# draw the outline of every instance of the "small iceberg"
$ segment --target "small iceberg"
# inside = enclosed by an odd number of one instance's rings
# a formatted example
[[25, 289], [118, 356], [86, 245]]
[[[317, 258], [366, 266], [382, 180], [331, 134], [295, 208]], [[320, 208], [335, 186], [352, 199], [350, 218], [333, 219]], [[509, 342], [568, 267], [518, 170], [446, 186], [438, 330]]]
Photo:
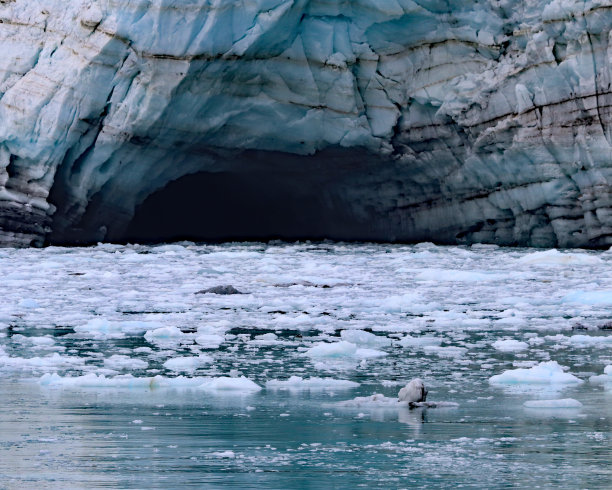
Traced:
[[386, 352], [374, 349], [366, 348], [360, 348], [354, 343], [342, 340], [342, 341], [329, 343], [325, 342], [321, 342], [316, 344], [305, 352], [306, 355], [312, 358], [318, 358], [339, 359], [350, 358], [367, 359], [387, 356]]
[[608, 383], [612, 384], [612, 365], [609, 365], [604, 368], [604, 375], [597, 375], [589, 377], [589, 382], [595, 384], [608, 384]]
[[584, 382], [575, 376], [564, 371], [563, 367], [555, 361], [546, 361], [530, 368], [523, 368], [505, 371], [501, 374], [492, 376], [488, 382], [493, 385], [510, 385], [533, 384], [579, 384]]

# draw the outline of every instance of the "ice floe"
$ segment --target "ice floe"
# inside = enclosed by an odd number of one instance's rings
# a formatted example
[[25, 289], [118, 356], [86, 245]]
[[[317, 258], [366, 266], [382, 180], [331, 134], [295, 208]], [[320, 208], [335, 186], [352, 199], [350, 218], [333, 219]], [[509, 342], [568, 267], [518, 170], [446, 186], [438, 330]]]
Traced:
[[518, 263], [522, 264], [540, 266], [538, 265], [548, 266], [552, 265], [557, 266], [563, 266], [574, 265], [579, 266], [598, 265], [604, 262], [598, 257], [584, 253], [572, 253], [562, 252], [553, 249], [551, 250], [534, 252], [517, 259]]
[[352, 357], [362, 359], [382, 357], [387, 356], [386, 352], [374, 349], [364, 348], [360, 348], [354, 343], [341, 340], [342, 341], [328, 343], [326, 342], [321, 342], [316, 344], [305, 352], [306, 355], [312, 358], [348, 358]]
[[0, 370], [27, 371], [46, 371], [56, 369], [79, 369], [83, 367], [85, 363], [85, 359], [80, 357], [72, 356], [64, 356], [56, 352], [48, 356], [26, 358], [28, 357], [11, 357], [3, 354], [3, 352], [0, 348]]
[[504, 385], [523, 384], [579, 384], [584, 381], [571, 374], [564, 371], [563, 367], [559, 365], [556, 361], [546, 361], [534, 366], [530, 368], [522, 368], [506, 371], [501, 374], [492, 376], [489, 380], [490, 384]]
[[112, 321], [102, 318], [95, 318], [90, 320], [85, 324], [74, 327], [74, 331], [79, 334], [91, 338], [98, 339], [121, 338], [127, 336], [134, 336], [141, 335], [148, 330], [161, 327], [161, 323], [138, 321]]
[[363, 330], [356, 330], [343, 330], [340, 335], [342, 340], [361, 346], [376, 347], [383, 347], [391, 345], [391, 339], [384, 336], [379, 336]]
[[612, 305], [612, 290], [600, 290], [598, 291], [574, 291], [564, 296], [562, 301], [565, 303], [572, 303], [588, 305]]
[[504, 352], [513, 352], [520, 351], [528, 349], [529, 345], [525, 342], [512, 339], [505, 339], [501, 340], [498, 340], [492, 343], [492, 346], [497, 350]]
[[590, 382], [596, 384], [612, 384], [612, 365], [609, 365], [604, 368], [604, 375], [599, 375], [591, 376], [589, 379]]
[[250, 393], [259, 391], [263, 388], [251, 380], [243, 376], [239, 377], [227, 377], [224, 376], [210, 379], [204, 382], [199, 388], [208, 391], [246, 393]]
[[207, 355], [201, 354], [202, 355], [186, 357], [187, 356], [172, 358], [164, 362], [163, 365], [166, 369], [177, 372], [192, 372], [205, 365], [213, 362], [213, 358]]

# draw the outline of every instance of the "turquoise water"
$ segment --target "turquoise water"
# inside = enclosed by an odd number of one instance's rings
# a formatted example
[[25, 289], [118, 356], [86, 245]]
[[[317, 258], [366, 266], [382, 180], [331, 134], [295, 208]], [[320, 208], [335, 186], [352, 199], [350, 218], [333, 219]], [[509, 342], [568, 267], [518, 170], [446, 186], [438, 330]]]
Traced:
[[[610, 488], [612, 484], [612, 391], [609, 384], [589, 381], [611, 363], [608, 292], [612, 290], [611, 258], [604, 252], [575, 252], [572, 257], [534, 256], [531, 250], [367, 245], [230, 245], [209, 247], [186, 244], [164, 248], [103, 246], [86, 249], [55, 249], [0, 252], [0, 266], [4, 276], [0, 314], [0, 488], [175, 488], [189, 486], [204, 488], [446, 488], [451, 486], [474, 488]], [[260, 385], [261, 391], [208, 391], [191, 387], [121, 387], [110, 382], [104, 387], [40, 384], [46, 373], [57, 373], [64, 380], [92, 373], [111, 381], [127, 374], [139, 379], [160, 375], [172, 380], [181, 375], [206, 379], [243, 376]], [[565, 385], [521, 383], [507, 386], [490, 385], [490, 376], [549, 360], [556, 361], [583, 382]], [[375, 403], [347, 406], [343, 402], [378, 393], [394, 398], [401, 386], [418, 375], [430, 389], [428, 400], [458, 403], [456, 407], [417, 409]], [[339, 343], [343, 330], [367, 329], [381, 342], [360, 347], [378, 350], [380, 358], [348, 351], [336, 357], [313, 357], [307, 350], [320, 343]], [[349, 380], [359, 383], [357, 387], [279, 390], [265, 384], [271, 380], [285, 380], [291, 376]], [[174, 372], [163, 365], [170, 358], [209, 355], [210, 361], [189, 372]], [[528, 409], [525, 400], [571, 398], [583, 403], [579, 409]], [[249, 294], [230, 296], [195, 295], [201, 288], [228, 283]], [[180, 328], [181, 338], [158, 338], [143, 333], [168, 326]], [[501, 351], [492, 344], [501, 338], [525, 343], [521, 350]], [[223, 337], [219, 345], [195, 341], [198, 331]], [[406, 336], [430, 341], [401, 344]], [[113, 322], [102, 328], [91, 319]], [[126, 328], [123, 321], [144, 323]]]

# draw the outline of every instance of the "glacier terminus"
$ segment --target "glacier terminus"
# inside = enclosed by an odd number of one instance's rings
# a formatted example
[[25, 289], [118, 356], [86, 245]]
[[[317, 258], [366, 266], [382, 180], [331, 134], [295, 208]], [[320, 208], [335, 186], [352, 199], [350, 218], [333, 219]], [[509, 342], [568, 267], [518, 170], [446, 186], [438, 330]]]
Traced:
[[450, 243], [603, 248], [612, 245], [612, 41], [612, 3], [608, 0], [345, 0], [0, 0], [0, 244], [18, 246], [183, 238], [206, 240], [267, 237]]

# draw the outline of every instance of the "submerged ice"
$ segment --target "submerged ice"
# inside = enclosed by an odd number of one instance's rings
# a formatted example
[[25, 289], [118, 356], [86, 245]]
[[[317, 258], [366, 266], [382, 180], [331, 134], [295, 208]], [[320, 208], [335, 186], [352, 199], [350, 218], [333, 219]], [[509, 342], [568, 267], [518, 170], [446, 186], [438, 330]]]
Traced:
[[[605, 1], [549, 0], [510, 2], [332, 0], [172, 1], [13, 0], [0, 2], [0, 219], [0, 243], [15, 245], [106, 241], [275, 237], [495, 243], [513, 245], [606, 247], [612, 243], [611, 180], [610, 7]], [[467, 276], [456, 270], [454, 280], [499, 280], [493, 276]], [[436, 279], [437, 273], [422, 271], [421, 280]]]

